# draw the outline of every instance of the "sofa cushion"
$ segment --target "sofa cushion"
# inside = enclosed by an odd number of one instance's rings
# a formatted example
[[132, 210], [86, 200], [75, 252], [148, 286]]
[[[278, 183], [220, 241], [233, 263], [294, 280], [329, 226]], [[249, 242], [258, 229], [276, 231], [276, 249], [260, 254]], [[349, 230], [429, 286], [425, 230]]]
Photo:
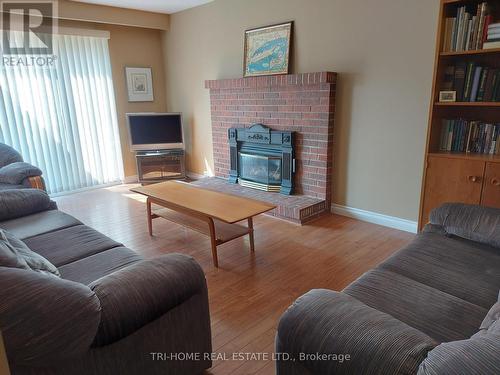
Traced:
[[69, 227], [82, 224], [79, 220], [69, 215], [57, 210], [50, 210], [6, 221], [0, 222], [0, 227], [8, 231], [18, 238], [24, 241], [25, 239], [42, 234]]
[[446, 233], [489, 245], [500, 249], [500, 209], [480, 206], [455, 203], [447, 203], [432, 211], [430, 215], [430, 223], [434, 225], [442, 226]]
[[102, 277], [142, 260], [143, 258], [133, 251], [124, 247], [116, 247], [62, 266], [59, 269], [62, 278], [88, 285], [92, 282]]
[[344, 292], [373, 308], [380, 310], [409, 325], [423, 332], [438, 342], [457, 340], [468, 338], [476, 332], [488, 310], [396, 273], [381, 269], [376, 269], [368, 272], [346, 288]]
[[4, 183], [13, 184], [22, 184], [23, 180], [29, 177], [36, 176], [41, 176], [42, 172], [39, 168], [25, 162], [15, 162], [0, 168], [0, 182]]
[[56, 208], [55, 202], [52, 202], [46, 192], [38, 189], [14, 189], [12, 190], [6, 190], [0, 191], [0, 221], [10, 220], [39, 212]]
[[76, 225], [25, 239], [24, 242], [33, 250], [47, 258], [58, 267], [112, 248], [121, 246], [123, 245], [111, 239], [91, 228], [85, 225]]
[[26, 244], [14, 237], [10, 233], [0, 229], [0, 252], [3, 253], [10, 251], [10, 257], [11, 261], [14, 256], [17, 260], [13, 266], [8, 264], [12, 262], [7, 262], [4, 266], [31, 270], [43, 273], [51, 274], [56, 276], [60, 276], [59, 272], [55, 266], [42, 256], [34, 252], [27, 247]]
[[405, 248], [395, 254], [383, 263], [379, 267], [399, 274], [472, 303], [488, 309], [497, 299], [500, 282], [500, 252], [496, 248], [455, 237], [449, 237], [434, 233], [424, 233], [417, 236], [414, 241]]

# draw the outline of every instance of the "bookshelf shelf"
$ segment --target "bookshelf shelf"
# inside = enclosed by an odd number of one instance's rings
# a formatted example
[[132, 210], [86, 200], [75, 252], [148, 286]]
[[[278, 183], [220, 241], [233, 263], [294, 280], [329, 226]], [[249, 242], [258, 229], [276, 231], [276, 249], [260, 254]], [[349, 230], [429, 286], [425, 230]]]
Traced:
[[437, 106], [452, 107], [500, 107], [500, 102], [437, 102], [433, 104]]
[[429, 156], [447, 158], [453, 159], [474, 160], [485, 161], [500, 162], [500, 155], [481, 154], [467, 153], [442, 152], [432, 152], [428, 154]]
[[495, 48], [497, 49], [488, 49], [474, 50], [462, 51], [442, 52], [441, 51], [440, 56], [446, 57], [455, 56], [461, 56], [480, 55], [484, 55], [495, 54], [500, 52], [500, 48]]
[[[496, 124], [500, 124], [500, 110], [495, 83], [492, 79], [500, 69], [500, 48], [447, 52], [443, 52], [455, 47], [460, 39], [464, 49], [474, 44], [474, 38], [484, 38], [487, 29], [474, 28], [473, 16], [488, 25], [500, 22], [500, 0], [441, 0], [436, 43], [435, 61], [432, 91], [421, 196], [419, 222], [420, 230], [427, 223], [431, 210], [446, 202], [458, 202], [496, 207], [500, 208], [500, 187], [491, 182], [500, 180], [500, 153], [498, 148], [500, 137], [494, 144]], [[440, 91], [456, 91], [459, 99], [480, 98], [488, 101], [478, 101], [438, 102]], [[483, 150], [485, 154], [462, 152], [442, 151], [443, 149], [462, 150]], [[462, 26], [462, 22], [470, 22], [468, 30]], [[456, 28], [449, 29], [456, 22], [460, 22]]]

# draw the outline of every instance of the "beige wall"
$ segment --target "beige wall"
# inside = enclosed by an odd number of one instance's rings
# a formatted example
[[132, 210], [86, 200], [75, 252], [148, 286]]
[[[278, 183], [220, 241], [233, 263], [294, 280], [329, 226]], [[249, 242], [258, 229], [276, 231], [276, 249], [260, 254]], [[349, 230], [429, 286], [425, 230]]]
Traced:
[[[130, 151], [125, 113], [130, 112], [166, 112], [166, 97], [164, 67], [162, 48], [162, 33], [158, 30], [106, 25], [102, 27], [110, 32], [109, 46], [114, 86], [118, 120], [123, 157], [125, 176], [136, 176], [135, 154]], [[125, 77], [125, 66], [134, 67], [152, 67], [154, 102], [128, 102], [128, 98]]]
[[295, 37], [292, 72], [336, 71], [340, 73], [337, 95], [333, 201], [338, 204], [417, 221], [426, 129], [432, 77], [434, 47], [439, 0], [217, 0], [212, 3], [171, 15], [169, 31], [165, 33], [165, 51], [168, 103], [169, 111], [183, 111], [188, 130], [188, 169], [201, 174], [212, 166], [212, 155], [209, 92], [204, 87], [204, 79], [242, 77], [243, 37], [245, 29], [291, 20], [295, 21]]

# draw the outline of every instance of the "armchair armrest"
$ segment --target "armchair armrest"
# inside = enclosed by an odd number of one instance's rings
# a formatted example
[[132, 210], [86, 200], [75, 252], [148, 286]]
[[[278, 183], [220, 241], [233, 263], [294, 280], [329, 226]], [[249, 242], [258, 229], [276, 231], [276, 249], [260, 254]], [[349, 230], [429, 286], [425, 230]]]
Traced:
[[22, 184], [27, 187], [29, 188], [38, 189], [46, 191], [46, 187], [44, 178], [41, 176], [31, 176], [33, 177], [28, 177], [23, 180]]
[[0, 221], [9, 220], [28, 215], [47, 210], [56, 209], [57, 207], [56, 203], [52, 201], [46, 192], [38, 189], [14, 189], [12, 190], [8, 190], [0, 191]]
[[158, 258], [139, 262], [93, 282], [89, 286], [98, 296], [102, 308], [100, 325], [93, 346], [100, 346], [106, 345], [116, 341], [128, 335], [156, 319], [168, 311], [183, 303], [195, 294], [203, 294], [207, 296], [206, 280], [203, 271], [193, 258], [179, 254], [169, 254]]
[[500, 248], [500, 209], [480, 206], [457, 203], [446, 203], [432, 211], [430, 215], [430, 223], [434, 228], [441, 227], [446, 233], [499, 248]]
[[[279, 360], [277, 366], [279, 375], [290, 373], [290, 368], [296, 367], [302, 369], [293, 373], [333, 374], [415, 374], [426, 353], [438, 344], [425, 334], [386, 314], [368, 306], [346, 294], [327, 290], [312, 290], [298, 299], [284, 314], [279, 322], [276, 344], [276, 353], [288, 353], [294, 362]], [[343, 360], [335, 359], [332, 355], [343, 356]], [[329, 357], [318, 358], [318, 354], [331, 355]], [[306, 358], [304, 354], [316, 354]]]
[[17, 185], [22, 184], [24, 179], [31, 177], [38, 176], [42, 176], [42, 171], [38, 168], [28, 163], [24, 162], [15, 162], [0, 168], [0, 182], [10, 184]]
[[7, 354], [10, 362], [17, 365], [48, 366], [83, 355], [89, 350], [98, 328], [100, 317], [100, 310], [99, 301], [95, 295], [87, 286], [50, 275], [14, 268], [0, 267], [0, 330], [3, 336]]

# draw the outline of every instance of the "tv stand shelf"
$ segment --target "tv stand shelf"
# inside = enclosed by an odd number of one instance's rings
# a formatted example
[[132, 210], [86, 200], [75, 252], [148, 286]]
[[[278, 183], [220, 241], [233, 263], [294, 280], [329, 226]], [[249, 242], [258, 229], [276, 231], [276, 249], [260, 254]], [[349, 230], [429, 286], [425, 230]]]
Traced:
[[185, 170], [185, 154], [183, 149], [169, 149], [167, 150], [150, 150], [140, 151], [136, 153], [136, 158], [138, 177], [139, 182], [144, 183], [152, 183], [176, 179], [183, 179], [186, 177]]

